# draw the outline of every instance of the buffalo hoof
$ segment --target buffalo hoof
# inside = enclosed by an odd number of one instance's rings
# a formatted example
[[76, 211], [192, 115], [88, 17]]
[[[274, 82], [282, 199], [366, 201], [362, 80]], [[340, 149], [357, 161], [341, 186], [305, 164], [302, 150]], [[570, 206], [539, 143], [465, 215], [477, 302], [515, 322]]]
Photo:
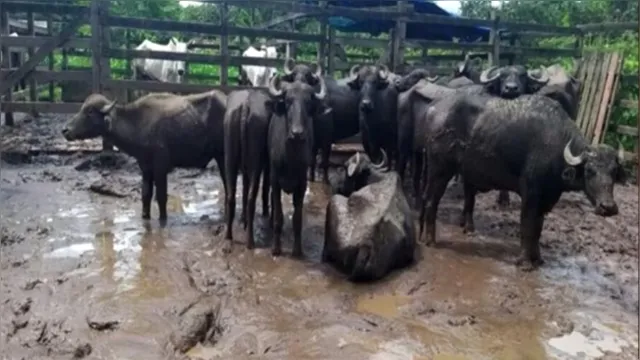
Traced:
[[470, 234], [474, 232], [475, 231], [475, 227], [473, 223], [465, 223], [463, 226], [463, 233], [468, 234]]
[[252, 250], [255, 248], [255, 242], [252, 240], [247, 240], [247, 249]]
[[530, 272], [536, 270], [542, 265], [544, 264], [544, 262], [540, 257], [532, 259], [528, 256], [526, 255], [522, 255], [516, 260], [516, 265], [520, 271], [526, 272]]
[[272, 256], [277, 257], [281, 256], [282, 252], [281, 248], [273, 248], [272, 251]]
[[228, 240], [224, 242], [221, 249], [221, 250], [223, 254], [227, 255], [231, 253], [233, 249], [233, 245], [232, 241]]
[[160, 227], [162, 227], [163, 228], [167, 226], [167, 218], [160, 218], [159, 221]]
[[150, 220], [151, 216], [150, 218], [150, 213], [143, 213], [142, 215], [142, 219], [145, 220]]
[[292, 252], [292, 257], [298, 259], [302, 259], [303, 257], [303, 253], [301, 248], [294, 248]]

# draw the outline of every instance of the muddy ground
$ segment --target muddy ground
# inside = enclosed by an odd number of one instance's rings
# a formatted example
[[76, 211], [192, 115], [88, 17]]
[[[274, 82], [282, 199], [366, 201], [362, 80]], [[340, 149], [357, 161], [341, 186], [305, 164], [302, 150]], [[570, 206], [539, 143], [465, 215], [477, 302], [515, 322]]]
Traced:
[[[223, 192], [214, 161], [206, 172], [180, 170], [170, 176], [170, 220], [164, 229], [158, 223], [155, 203], [150, 222], [140, 220], [140, 178], [135, 164], [125, 156], [99, 157], [94, 154], [28, 154], [28, 149], [65, 152], [69, 146], [58, 134], [65, 117], [47, 116], [18, 124], [16, 129], [2, 128], [3, 161], [1, 171], [0, 346], [2, 359], [389, 359], [638, 359], [638, 188], [632, 185], [615, 188], [621, 214], [612, 218], [599, 218], [582, 194], [566, 194], [546, 220], [542, 237], [543, 268], [527, 274], [513, 266], [518, 252], [519, 197], [512, 195], [512, 203], [506, 211], [495, 207], [495, 191], [478, 197], [475, 234], [465, 236], [455, 222], [462, 206], [459, 186], [451, 185], [440, 208], [437, 247], [421, 249], [421, 258], [415, 265], [375, 284], [353, 285], [319, 260], [323, 239], [324, 211], [329, 193], [323, 184], [311, 183], [305, 202], [303, 239], [306, 258], [302, 261], [291, 259], [291, 198], [286, 197], [284, 257], [272, 258], [269, 248], [269, 232], [264, 218], [257, 217], [257, 251], [246, 251], [242, 228], [236, 224], [236, 243], [230, 255], [223, 252]], [[99, 142], [86, 142], [71, 150], [99, 148]]]

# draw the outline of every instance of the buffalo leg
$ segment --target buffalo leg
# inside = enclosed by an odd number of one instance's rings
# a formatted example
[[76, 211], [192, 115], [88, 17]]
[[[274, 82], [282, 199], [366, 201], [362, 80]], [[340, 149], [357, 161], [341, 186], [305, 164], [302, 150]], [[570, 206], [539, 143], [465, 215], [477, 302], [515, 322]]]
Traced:
[[154, 173], [154, 179], [156, 194], [156, 201], [158, 205], [159, 211], [159, 218], [161, 222], [166, 222], [167, 218], [167, 207], [168, 191], [167, 172], [161, 171]]
[[530, 195], [523, 199], [521, 210], [521, 223], [520, 227], [521, 245], [521, 254], [518, 259], [517, 263], [523, 270], [528, 271], [535, 269], [543, 263], [540, 253], [539, 241], [544, 221], [544, 214], [540, 211], [537, 203], [537, 199], [532, 199]]
[[293, 199], [294, 213], [292, 219], [293, 228], [294, 236], [294, 242], [292, 254], [295, 257], [299, 258], [303, 257], [301, 236], [302, 228], [302, 223], [303, 203], [304, 195], [306, 191], [306, 186], [302, 186], [301, 188], [293, 192]]
[[250, 189], [250, 178], [248, 174], [250, 170], [248, 168], [243, 161], [242, 180], [242, 204], [241, 215], [240, 220], [243, 226], [243, 229], [246, 230], [247, 228], [247, 206], [248, 196]]
[[331, 151], [331, 142], [329, 141], [322, 147], [321, 152], [321, 165], [323, 173], [323, 181], [325, 184], [329, 184], [329, 162]]
[[413, 181], [413, 190], [415, 205], [418, 210], [421, 205], [421, 199], [422, 195], [420, 183], [421, 183], [423, 168], [423, 160], [422, 158], [423, 154], [415, 152], [413, 157], [412, 172], [413, 178], [412, 183]]
[[464, 192], [464, 204], [463, 209], [460, 220], [460, 226], [463, 227], [465, 233], [470, 233], [474, 231], [473, 210], [474, 212], [476, 193], [477, 195], [477, 189], [472, 185], [468, 182], [463, 182]]
[[[264, 165], [262, 176], [262, 209], [263, 217], [269, 217], [269, 208], [270, 174], [270, 168], [266, 159], [263, 163], [268, 165]], [[268, 223], [271, 224], [271, 221]]]
[[232, 234], [233, 230], [233, 222], [235, 217], [236, 199], [236, 194], [237, 178], [239, 167], [237, 159], [232, 158], [232, 154], [227, 153], [225, 155], [225, 171], [227, 191], [225, 193], [225, 208], [226, 228], [227, 226], [225, 237], [231, 243], [233, 236]]
[[142, 172], [142, 218], [146, 220], [150, 219], [150, 214], [151, 202], [153, 195], [153, 184], [154, 186], [153, 177], [153, 172], [147, 170]]
[[246, 224], [247, 248], [252, 250], [255, 246], [253, 228], [254, 230], [254, 220], [256, 209], [256, 205], [257, 195], [260, 184], [260, 169], [252, 169], [251, 173], [244, 174], [243, 172], [243, 177], [250, 177], [249, 182], [249, 196], [247, 201]]
[[496, 200], [497, 204], [501, 207], [506, 207], [509, 205], [510, 201], [509, 195], [508, 191], [502, 190], [501, 190], [498, 195], [497, 199]]
[[281, 255], [282, 251], [281, 246], [281, 238], [283, 223], [283, 216], [281, 200], [281, 189], [279, 184], [276, 179], [272, 179], [271, 197], [272, 214], [271, 214], [273, 221], [272, 226], [273, 230], [273, 234], [272, 255], [277, 256]]
[[309, 171], [309, 181], [314, 182], [315, 182], [315, 173], [317, 161], [317, 156], [318, 148], [314, 145], [312, 152], [312, 155], [310, 160]]
[[426, 185], [423, 200], [423, 205], [420, 217], [421, 224], [420, 227], [421, 240], [427, 245], [431, 245], [435, 243], [435, 235], [436, 231], [435, 224], [439, 203], [446, 190], [449, 181], [453, 177], [454, 173], [447, 164], [433, 164], [431, 155], [428, 160], [430, 164], [427, 173]]

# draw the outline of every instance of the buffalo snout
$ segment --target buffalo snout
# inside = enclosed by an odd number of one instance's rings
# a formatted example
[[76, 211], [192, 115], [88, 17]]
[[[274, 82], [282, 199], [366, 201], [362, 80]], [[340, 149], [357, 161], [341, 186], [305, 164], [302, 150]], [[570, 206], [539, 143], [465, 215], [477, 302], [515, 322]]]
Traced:
[[293, 126], [290, 131], [288, 138], [293, 141], [304, 141], [306, 137], [304, 130], [301, 126]]
[[520, 88], [516, 82], [505, 82], [503, 86], [503, 96], [511, 97], [515, 97], [519, 95], [520, 95]]
[[183, 69], [179, 69], [177, 72], [179, 76], [183, 76], [185, 72], [185, 70]]
[[370, 99], [363, 99], [360, 103], [360, 110], [366, 112], [371, 112], [373, 109], [373, 105]]
[[599, 202], [596, 206], [595, 213], [600, 216], [606, 217], [618, 215], [619, 211], [617, 204], [612, 200], [606, 200], [608, 201], [603, 201]]
[[69, 126], [65, 126], [61, 131], [64, 138], [69, 141], [73, 140], [73, 136], [71, 134], [71, 130], [67, 127]]

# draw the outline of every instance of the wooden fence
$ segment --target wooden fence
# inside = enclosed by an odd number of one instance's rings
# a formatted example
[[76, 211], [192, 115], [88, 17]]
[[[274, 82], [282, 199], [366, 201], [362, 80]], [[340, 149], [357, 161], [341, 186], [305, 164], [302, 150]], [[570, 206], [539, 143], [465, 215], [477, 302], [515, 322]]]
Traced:
[[[53, 84], [68, 82], [91, 84], [91, 91], [116, 93], [126, 90], [162, 91], [186, 93], [202, 92], [216, 87], [226, 92], [240, 87], [229, 84], [229, 68], [245, 65], [280, 67], [284, 59], [245, 58], [231, 53], [230, 37], [266, 38], [275, 41], [316, 43], [318, 60], [330, 74], [349, 69], [352, 63], [336, 61], [334, 45], [385, 48], [390, 47], [391, 68], [397, 72], [406, 61], [422, 61], [426, 59], [449, 61], [461, 60], [464, 55], [428, 55], [426, 49], [454, 49], [462, 52], [481, 51], [491, 64], [504, 59], [511, 61], [520, 57], [580, 57], [582, 50], [581, 39], [585, 32], [594, 30], [588, 27], [565, 27], [504, 22], [494, 15], [489, 20], [448, 17], [410, 12], [406, 1], [399, 1], [397, 7], [377, 9], [358, 9], [327, 5], [324, 1], [319, 6], [280, 0], [233, 0], [233, 6], [282, 8], [294, 13], [304, 13], [319, 19], [322, 25], [319, 35], [262, 28], [254, 29], [229, 25], [227, 1], [219, 1], [221, 24], [211, 24], [116, 16], [110, 14], [108, 0], [91, 0], [91, 7], [45, 3], [31, 3], [7, 0], [0, 2], [0, 44], [4, 61], [0, 75], [3, 80], [0, 84], [0, 94], [5, 94], [1, 104], [7, 126], [13, 123], [11, 112], [37, 112], [74, 113], [81, 107], [79, 102], [54, 102]], [[152, 58], [220, 65], [219, 84], [169, 83], [114, 78], [109, 59], [125, 59], [128, 66], [134, 58]], [[133, 50], [128, 43], [127, 48], [111, 47], [110, 35], [113, 28], [151, 30], [167, 32], [184, 33], [218, 39], [218, 45], [204, 45], [219, 48], [218, 54], [184, 53]], [[464, 26], [482, 26], [492, 28], [489, 42], [459, 43], [443, 41], [405, 40], [405, 30], [407, 22], [442, 24]], [[378, 19], [395, 21], [396, 25], [389, 40], [336, 36], [335, 30], [326, 24], [328, 16], [343, 16], [355, 19]], [[514, 34], [521, 36], [563, 35], [576, 37], [575, 46], [568, 49], [523, 47], [514, 45]], [[87, 50], [91, 55], [91, 69], [72, 69], [63, 61], [62, 72], [54, 69], [53, 50], [60, 49], [67, 55], [70, 48]], [[27, 13], [27, 36], [9, 37], [9, 14]], [[9, 48], [27, 47], [29, 59], [16, 69], [8, 68]], [[29, 80], [30, 101], [14, 101], [11, 90], [16, 83], [25, 77]], [[48, 18], [48, 36], [37, 36], [34, 25], [34, 14], [42, 14]], [[50, 102], [38, 101], [38, 83], [49, 83]], [[404, 58], [404, 48], [423, 48], [423, 55], [418, 58]], [[75, 36], [79, 26], [90, 24], [91, 36], [83, 38]], [[53, 34], [54, 16], [62, 25], [59, 33]], [[450, 67], [435, 69], [439, 74], [450, 73]], [[37, 66], [47, 59], [48, 67], [43, 69]], [[630, 28], [631, 24], [623, 24], [622, 28]], [[353, 59], [359, 62], [365, 59]]]

